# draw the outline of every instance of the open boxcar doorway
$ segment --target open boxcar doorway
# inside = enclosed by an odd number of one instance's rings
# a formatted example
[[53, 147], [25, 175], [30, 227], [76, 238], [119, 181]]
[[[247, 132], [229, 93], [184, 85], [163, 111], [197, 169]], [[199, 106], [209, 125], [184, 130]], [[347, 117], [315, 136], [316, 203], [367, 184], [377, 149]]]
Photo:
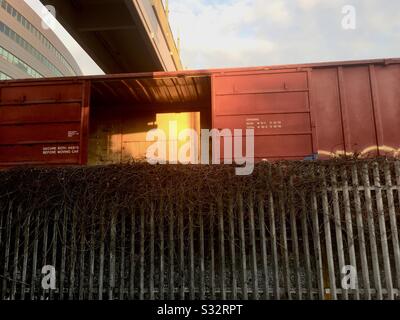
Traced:
[[[174, 77], [150, 78], [138, 78], [112, 79], [92, 81], [91, 96], [88, 165], [98, 165], [130, 162], [136, 160], [145, 160], [147, 148], [155, 141], [146, 141], [146, 134], [153, 129], [162, 129], [166, 134], [167, 145], [173, 141], [174, 137], [169, 135], [169, 127], [171, 122], [175, 123], [179, 132], [185, 129], [193, 129], [200, 136], [201, 128], [211, 128], [211, 101], [210, 78], [206, 76], [198, 77], [187, 76], [183, 77], [172, 76]], [[178, 148], [186, 142], [178, 141]], [[170, 156], [167, 152], [166, 162]]]

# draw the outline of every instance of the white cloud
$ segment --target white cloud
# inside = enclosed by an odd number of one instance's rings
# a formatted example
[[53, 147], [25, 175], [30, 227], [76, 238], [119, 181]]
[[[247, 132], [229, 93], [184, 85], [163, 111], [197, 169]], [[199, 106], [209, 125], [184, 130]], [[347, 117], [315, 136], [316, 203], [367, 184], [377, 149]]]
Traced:
[[[184, 65], [191, 69], [297, 63], [336, 60], [395, 57], [400, 54], [400, 1], [395, 0], [370, 0], [211, 0], [170, 0], [170, 21], [176, 38], [180, 34], [181, 40], [181, 54]], [[95, 74], [101, 72], [94, 62], [64, 30], [61, 26], [57, 25], [55, 31], [62, 39], [77, 59], [85, 74]], [[357, 9], [357, 30], [343, 31], [341, 23], [343, 17], [342, 7], [347, 4], [351, 4]], [[37, 6], [40, 0], [24, 0]]]
[[272, 0], [268, 1], [260, 0], [215, 1], [195, 0], [176, 0], [170, 2], [171, 15], [170, 20], [176, 35], [181, 34], [182, 54], [189, 67], [200, 66], [205, 63], [208, 67], [217, 67], [221, 66], [253, 64], [250, 58], [254, 55], [266, 55], [274, 51], [276, 46], [273, 40], [264, 34], [259, 34], [258, 26], [262, 25], [264, 21], [282, 27], [288, 27], [292, 21], [286, 2], [282, 0]]
[[344, 31], [341, 23], [343, 18], [342, 9], [344, 5], [349, 4], [349, 0], [177, 0], [170, 0], [170, 22], [176, 35], [181, 34], [181, 53], [184, 64], [190, 68], [206, 68], [263, 65], [373, 58], [381, 58], [398, 56], [400, 51], [400, 2], [396, 0], [386, 0], [384, 6], [380, 0], [352, 0], [351, 4], [357, 9], [357, 30]]
[[299, 4], [302, 9], [308, 10], [313, 8], [322, 2], [320, 1], [322, 0], [299, 0]]

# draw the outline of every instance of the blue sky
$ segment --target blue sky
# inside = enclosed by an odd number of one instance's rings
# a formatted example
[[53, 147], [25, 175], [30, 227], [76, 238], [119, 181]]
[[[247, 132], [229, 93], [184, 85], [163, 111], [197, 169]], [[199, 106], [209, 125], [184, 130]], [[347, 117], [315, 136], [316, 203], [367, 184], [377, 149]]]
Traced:
[[[250, 66], [312, 62], [377, 58], [400, 57], [400, 0], [169, 0], [170, 22], [176, 38], [179, 36], [181, 40], [181, 54], [184, 66], [189, 69]], [[97, 74], [101, 71], [70, 36], [66, 35], [61, 26], [57, 26], [55, 31], [64, 39], [67, 46], [77, 58], [85, 74]], [[345, 5], [353, 5], [356, 15], [356, 29], [344, 30], [341, 22], [345, 16], [341, 11]], [[39, 0], [24, 0], [40, 11]]]

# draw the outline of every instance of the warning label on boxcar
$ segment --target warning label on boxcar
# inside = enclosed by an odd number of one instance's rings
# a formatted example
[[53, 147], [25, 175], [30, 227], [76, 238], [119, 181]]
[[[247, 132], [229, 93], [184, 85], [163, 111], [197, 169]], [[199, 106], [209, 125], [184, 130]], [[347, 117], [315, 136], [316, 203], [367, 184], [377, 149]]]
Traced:
[[73, 138], [71, 137], [79, 136], [79, 132], [77, 131], [68, 131], [68, 138]]
[[250, 118], [246, 119], [246, 125], [248, 129], [282, 129], [283, 125], [282, 121], [278, 120], [265, 120], [267, 119], [262, 120], [258, 118]]
[[79, 146], [54, 146], [50, 147], [43, 147], [43, 155], [61, 155], [74, 154], [78, 154], [79, 152]]

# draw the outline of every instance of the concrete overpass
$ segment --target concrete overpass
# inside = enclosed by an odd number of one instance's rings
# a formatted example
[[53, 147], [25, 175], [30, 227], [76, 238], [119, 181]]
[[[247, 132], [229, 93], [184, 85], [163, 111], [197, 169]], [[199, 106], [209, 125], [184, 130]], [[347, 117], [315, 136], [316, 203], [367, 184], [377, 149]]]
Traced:
[[106, 73], [119, 73], [157, 71], [170, 71], [181, 70], [182, 66], [177, 48], [171, 31], [166, 13], [161, 0], [40, 0], [45, 5], [52, 5], [56, 8], [57, 19], [99, 66]]

